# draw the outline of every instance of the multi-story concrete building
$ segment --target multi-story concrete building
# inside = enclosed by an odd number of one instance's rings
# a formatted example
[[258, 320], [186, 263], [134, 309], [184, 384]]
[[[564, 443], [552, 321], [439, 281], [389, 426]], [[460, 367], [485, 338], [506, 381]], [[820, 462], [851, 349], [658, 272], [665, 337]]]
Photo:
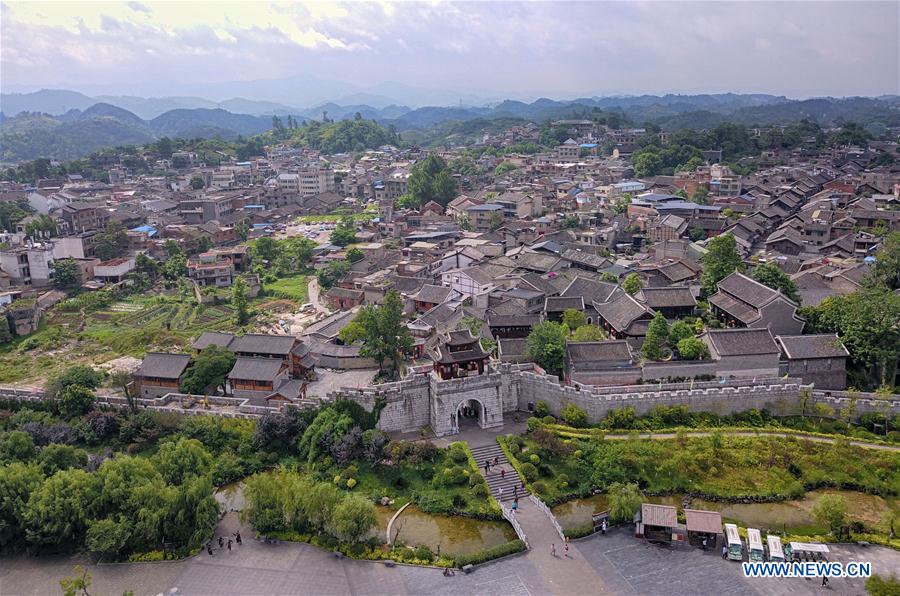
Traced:
[[33, 245], [0, 250], [0, 267], [9, 277], [10, 285], [31, 286], [42, 287], [50, 284], [53, 264], [53, 247], [51, 243], [42, 243]]

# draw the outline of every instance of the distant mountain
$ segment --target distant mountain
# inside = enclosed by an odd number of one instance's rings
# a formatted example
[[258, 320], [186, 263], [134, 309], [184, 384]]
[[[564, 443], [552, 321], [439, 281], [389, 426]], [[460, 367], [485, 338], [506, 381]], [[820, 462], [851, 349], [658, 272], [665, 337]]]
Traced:
[[17, 115], [23, 111], [53, 114], [61, 114], [73, 109], [86, 109], [97, 101], [83, 94], [74, 91], [62, 90], [44, 90], [30, 93], [0, 94], [0, 109], [6, 116], [11, 117]]
[[143, 119], [149, 120], [169, 111], [180, 109], [215, 109], [219, 108], [235, 113], [255, 115], [276, 115], [299, 114], [301, 109], [278, 103], [268, 101], [252, 100], [236, 97], [219, 102], [199, 97], [150, 97], [102, 95], [91, 97], [74, 91], [58, 90], [43, 90], [32, 93], [0, 95], [0, 110], [10, 118], [24, 111], [61, 115], [72, 110], [83, 110], [97, 103], [109, 104], [129, 111]]
[[271, 128], [271, 117], [236, 114], [220, 109], [181, 109], [171, 110], [150, 120], [143, 120], [130, 111], [105, 103], [97, 103], [83, 110], [73, 109], [59, 116], [26, 112], [14, 117], [5, 117], [0, 124], [0, 162], [17, 162], [43, 157], [55, 159], [75, 159], [106, 147], [121, 145], [143, 144], [164, 136], [175, 138], [214, 138], [234, 139], [239, 135], [248, 136], [258, 134]]
[[182, 137], [191, 138], [192, 132], [207, 127], [214, 127], [223, 131], [227, 131], [227, 134], [222, 134], [223, 138], [231, 138], [241, 135], [247, 136], [260, 133], [271, 128], [272, 122], [272, 117], [254, 116], [243, 114], [234, 114], [222, 109], [177, 109], [165, 113], [149, 121], [150, 127], [157, 136]]

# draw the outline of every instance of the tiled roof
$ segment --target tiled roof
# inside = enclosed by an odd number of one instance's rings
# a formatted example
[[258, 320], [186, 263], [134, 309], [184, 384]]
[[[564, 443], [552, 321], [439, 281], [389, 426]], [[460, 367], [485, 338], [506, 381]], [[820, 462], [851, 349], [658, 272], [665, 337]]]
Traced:
[[738, 356], [757, 355], [779, 353], [779, 348], [771, 334], [767, 328], [755, 329], [745, 329], [717, 330], [708, 330], [708, 337], [718, 355], [723, 356]]
[[631, 361], [632, 357], [626, 341], [624, 340], [617, 340], [613, 341], [579, 342], [567, 342], [566, 347], [569, 359], [574, 363], [585, 363], [614, 362]]
[[726, 292], [751, 306], [758, 308], [767, 304], [773, 300], [778, 294], [778, 292], [738, 272], [734, 272], [718, 282], [717, 286], [720, 291]]
[[233, 351], [237, 353], [244, 353], [278, 355], [285, 356], [290, 353], [297, 339], [293, 336], [281, 335], [253, 334], [248, 334], [236, 337], [229, 347]]
[[638, 294], [637, 298], [647, 306], [653, 309], [665, 307], [691, 307], [696, 306], [696, 302], [689, 288], [683, 287], [673, 287], [643, 288]]
[[277, 359], [265, 358], [250, 358], [238, 357], [234, 366], [227, 376], [231, 379], [246, 380], [273, 381], [284, 365], [283, 361]]
[[686, 521], [686, 529], [690, 532], [696, 532], [714, 534], [720, 534], [723, 530], [721, 514], [719, 512], [700, 510], [684, 509]]
[[789, 360], [845, 357], [850, 356], [837, 334], [826, 334], [785, 336], [777, 336], [776, 340]]
[[625, 332], [633, 322], [642, 316], [650, 313], [649, 309], [636, 301], [633, 297], [624, 292], [615, 299], [607, 303], [599, 303], [595, 302], [594, 306], [600, 316], [605, 320], [618, 332]]
[[147, 353], [138, 371], [138, 376], [171, 379], [179, 379], [184, 372], [191, 360], [190, 356], [186, 354], [176, 354], [151, 352]]
[[212, 331], [204, 331], [201, 335], [192, 345], [191, 347], [198, 350], [202, 350], [210, 345], [215, 345], [226, 348], [232, 343], [236, 336], [232, 333], [228, 333]]

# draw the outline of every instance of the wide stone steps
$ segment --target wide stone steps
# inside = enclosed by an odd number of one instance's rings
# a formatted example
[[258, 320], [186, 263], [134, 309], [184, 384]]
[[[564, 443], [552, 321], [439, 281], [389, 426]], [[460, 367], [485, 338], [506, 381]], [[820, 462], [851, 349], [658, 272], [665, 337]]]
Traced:
[[[480, 471], [484, 476], [485, 472], [484, 464], [487, 460], [491, 462], [490, 472], [485, 475], [487, 483], [491, 493], [497, 500], [502, 502], [511, 501], [517, 496], [521, 499], [528, 495], [528, 491], [522, 488], [522, 481], [498, 444], [494, 444], [472, 448], [471, 451]], [[493, 462], [496, 457], [498, 461], [496, 466]], [[502, 469], [504, 473], [500, 474]]]

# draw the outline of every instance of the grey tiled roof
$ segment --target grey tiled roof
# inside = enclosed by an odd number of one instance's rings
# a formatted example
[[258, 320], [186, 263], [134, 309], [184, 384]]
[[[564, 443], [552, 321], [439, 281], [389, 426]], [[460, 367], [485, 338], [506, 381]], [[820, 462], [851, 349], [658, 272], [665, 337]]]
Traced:
[[234, 366], [228, 375], [229, 378], [243, 380], [248, 380], [269, 381], [274, 380], [284, 365], [282, 361], [277, 359], [263, 358], [250, 358], [238, 357]]
[[198, 350], [202, 350], [210, 345], [216, 345], [227, 349], [236, 336], [234, 334], [214, 331], [204, 331], [201, 335], [192, 345], [191, 347]]
[[777, 336], [776, 340], [789, 360], [846, 357], [850, 355], [836, 333], [826, 334], [783, 336]]
[[239, 353], [278, 355], [285, 356], [289, 354], [297, 339], [293, 336], [268, 335], [264, 334], [247, 334], [245, 335], [236, 337], [229, 347], [233, 351]]
[[138, 371], [138, 376], [171, 379], [179, 379], [184, 372], [190, 362], [191, 358], [188, 354], [181, 354], [159, 353], [151, 352], [146, 355]]
[[714, 330], [708, 331], [708, 337], [715, 349], [716, 353], [722, 356], [740, 356], [779, 353], [779, 349], [768, 328], [755, 329], [745, 328], [746, 329]]

